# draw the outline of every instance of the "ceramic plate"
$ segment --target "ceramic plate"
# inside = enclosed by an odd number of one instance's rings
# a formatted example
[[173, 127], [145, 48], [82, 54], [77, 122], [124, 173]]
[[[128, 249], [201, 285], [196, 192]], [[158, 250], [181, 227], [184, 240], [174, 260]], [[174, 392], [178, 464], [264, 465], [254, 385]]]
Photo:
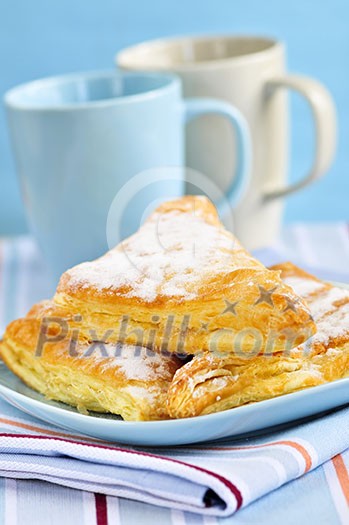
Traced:
[[[40, 419], [61, 427], [101, 439], [122, 443], [149, 446], [167, 446], [187, 444], [255, 433], [267, 428], [277, 426], [320, 413], [349, 403], [349, 377], [336, 381], [264, 401], [243, 406], [222, 412], [191, 418], [175, 420], [142, 422], [127, 422], [116, 416], [92, 413], [88, 415], [79, 414], [74, 408], [62, 403], [51, 401], [28, 387], [18, 378], [0, 361], [0, 396], [15, 407]], [[348, 285], [341, 286], [349, 289]]]

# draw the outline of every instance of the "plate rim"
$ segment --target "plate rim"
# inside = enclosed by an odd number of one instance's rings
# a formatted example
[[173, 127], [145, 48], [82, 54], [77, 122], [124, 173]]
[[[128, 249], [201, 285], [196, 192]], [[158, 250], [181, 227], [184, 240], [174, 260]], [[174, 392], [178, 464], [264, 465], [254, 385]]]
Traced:
[[[271, 398], [243, 405], [226, 410], [213, 413], [183, 418], [143, 421], [129, 421], [99, 417], [92, 415], [83, 414], [79, 412], [48, 404], [43, 401], [32, 398], [0, 383], [0, 394], [2, 398], [2, 391], [10, 392], [11, 395], [20, 399], [24, 399], [38, 407], [43, 407], [52, 413], [62, 413], [82, 421], [96, 422], [100, 423], [102, 421], [114, 426], [119, 425], [129, 427], [142, 425], [165, 425], [170, 426], [182, 424], [199, 420], [203, 422], [213, 419], [217, 419], [223, 414], [228, 417], [232, 412], [239, 413], [251, 410], [251, 407], [260, 406], [267, 407], [274, 404], [279, 405], [286, 399], [294, 398], [309, 397], [309, 392], [317, 393], [318, 395], [325, 390], [333, 389], [333, 385], [349, 383], [349, 377], [345, 377], [319, 385], [303, 389]], [[28, 386], [19, 378], [26, 387], [36, 392], [35, 390]]]

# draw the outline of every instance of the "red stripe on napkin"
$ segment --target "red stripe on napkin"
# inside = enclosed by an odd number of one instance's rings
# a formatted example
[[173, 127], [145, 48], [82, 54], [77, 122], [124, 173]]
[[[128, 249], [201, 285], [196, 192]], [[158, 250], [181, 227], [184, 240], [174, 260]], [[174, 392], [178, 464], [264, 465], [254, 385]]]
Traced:
[[107, 503], [106, 496], [103, 494], [97, 494], [97, 493], [93, 496], [95, 496], [96, 516], [96, 521], [97, 525], [108, 525], [107, 508]]

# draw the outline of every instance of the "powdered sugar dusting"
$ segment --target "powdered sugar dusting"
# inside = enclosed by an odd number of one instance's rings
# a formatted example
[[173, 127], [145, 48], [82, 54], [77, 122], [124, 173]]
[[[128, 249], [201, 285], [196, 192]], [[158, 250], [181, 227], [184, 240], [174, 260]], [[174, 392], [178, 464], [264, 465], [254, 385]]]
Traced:
[[155, 402], [159, 395], [159, 389], [154, 387], [153, 389], [148, 387], [146, 388], [138, 386], [132, 385], [128, 385], [125, 391], [133, 397], [138, 398], [144, 400], [145, 398], [148, 402], [153, 403]]
[[320, 379], [323, 380], [323, 375], [321, 371], [319, 366], [311, 362], [309, 362], [307, 368], [307, 372]]
[[326, 354], [328, 356], [335, 356], [342, 353], [342, 350], [338, 348], [333, 348], [331, 347], [327, 349]]
[[348, 303], [338, 308], [338, 310], [333, 312], [327, 316], [325, 316], [317, 323], [318, 331], [315, 335], [313, 341], [325, 344], [331, 339], [347, 335], [349, 332], [349, 303]]
[[305, 297], [325, 287], [324, 283], [316, 281], [312, 279], [309, 279], [296, 276], [288, 276], [282, 279], [287, 285], [291, 286], [298, 295]]
[[[81, 264], [68, 271], [70, 286], [91, 287], [104, 293], [115, 292], [127, 297], [135, 296], [149, 302], [155, 299], [158, 295], [180, 297], [191, 299], [196, 296], [198, 282], [202, 280], [206, 274], [213, 278], [218, 275], [234, 269], [234, 260], [231, 249], [240, 248], [233, 236], [223, 228], [207, 223], [204, 218], [197, 214], [179, 212], [174, 210], [162, 214], [156, 213], [147, 221], [137, 233], [96, 261]], [[252, 264], [258, 267], [258, 263], [246, 257], [245, 268]]]
[[173, 370], [173, 357], [169, 355], [164, 355], [156, 353], [151, 350], [144, 347], [122, 344], [114, 345], [107, 343], [103, 343], [93, 346], [87, 346], [79, 357], [82, 359], [93, 359], [93, 362], [100, 365], [102, 372], [112, 368], [118, 373], [122, 373], [126, 380], [143, 381], [154, 381], [159, 379], [168, 380], [172, 380]]
[[[309, 307], [312, 315], [317, 326], [317, 333], [309, 340], [312, 344], [317, 343], [328, 344], [330, 340], [339, 337], [349, 334], [349, 291], [344, 288], [333, 287], [325, 290], [309, 300]], [[303, 348], [308, 345], [308, 341], [299, 347]]]
[[314, 319], [320, 319], [326, 314], [333, 310], [337, 313], [340, 311], [340, 307], [337, 312], [337, 303], [349, 301], [349, 291], [338, 287], [333, 287], [328, 290], [315, 298], [310, 304], [311, 311]]

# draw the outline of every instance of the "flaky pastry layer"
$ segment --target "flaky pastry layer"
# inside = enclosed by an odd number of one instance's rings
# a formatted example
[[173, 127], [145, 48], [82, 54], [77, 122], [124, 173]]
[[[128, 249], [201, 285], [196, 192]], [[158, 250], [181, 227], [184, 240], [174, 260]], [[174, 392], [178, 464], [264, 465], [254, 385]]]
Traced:
[[284, 281], [295, 288], [296, 292], [306, 298], [317, 325], [318, 333], [305, 343], [282, 354], [263, 354], [239, 363], [233, 358], [207, 352], [196, 356], [176, 372], [168, 393], [168, 409], [171, 417], [178, 418], [189, 417], [216, 412], [267, 399], [342, 378], [348, 375], [349, 367], [349, 291], [320, 281], [290, 263], [285, 263], [274, 268], [281, 270]]
[[90, 411], [107, 412], [120, 415], [123, 419], [136, 421], [168, 418], [166, 407], [166, 393], [173, 375], [182, 363], [175, 356], [157, 354], [148, 349], [126, 345], [108, 345], [90, 342], [72, 341], [68, 333], [66, 338], [40, 345], [40, 334], [41, 324], [39, 319], [31, 317], [13, 321], [8, 327], [4, 339], [0, 346], [1, 357], [9, 368], [28, 385], [51, 399], [61, 401], [76, 407], [82, 412]]

